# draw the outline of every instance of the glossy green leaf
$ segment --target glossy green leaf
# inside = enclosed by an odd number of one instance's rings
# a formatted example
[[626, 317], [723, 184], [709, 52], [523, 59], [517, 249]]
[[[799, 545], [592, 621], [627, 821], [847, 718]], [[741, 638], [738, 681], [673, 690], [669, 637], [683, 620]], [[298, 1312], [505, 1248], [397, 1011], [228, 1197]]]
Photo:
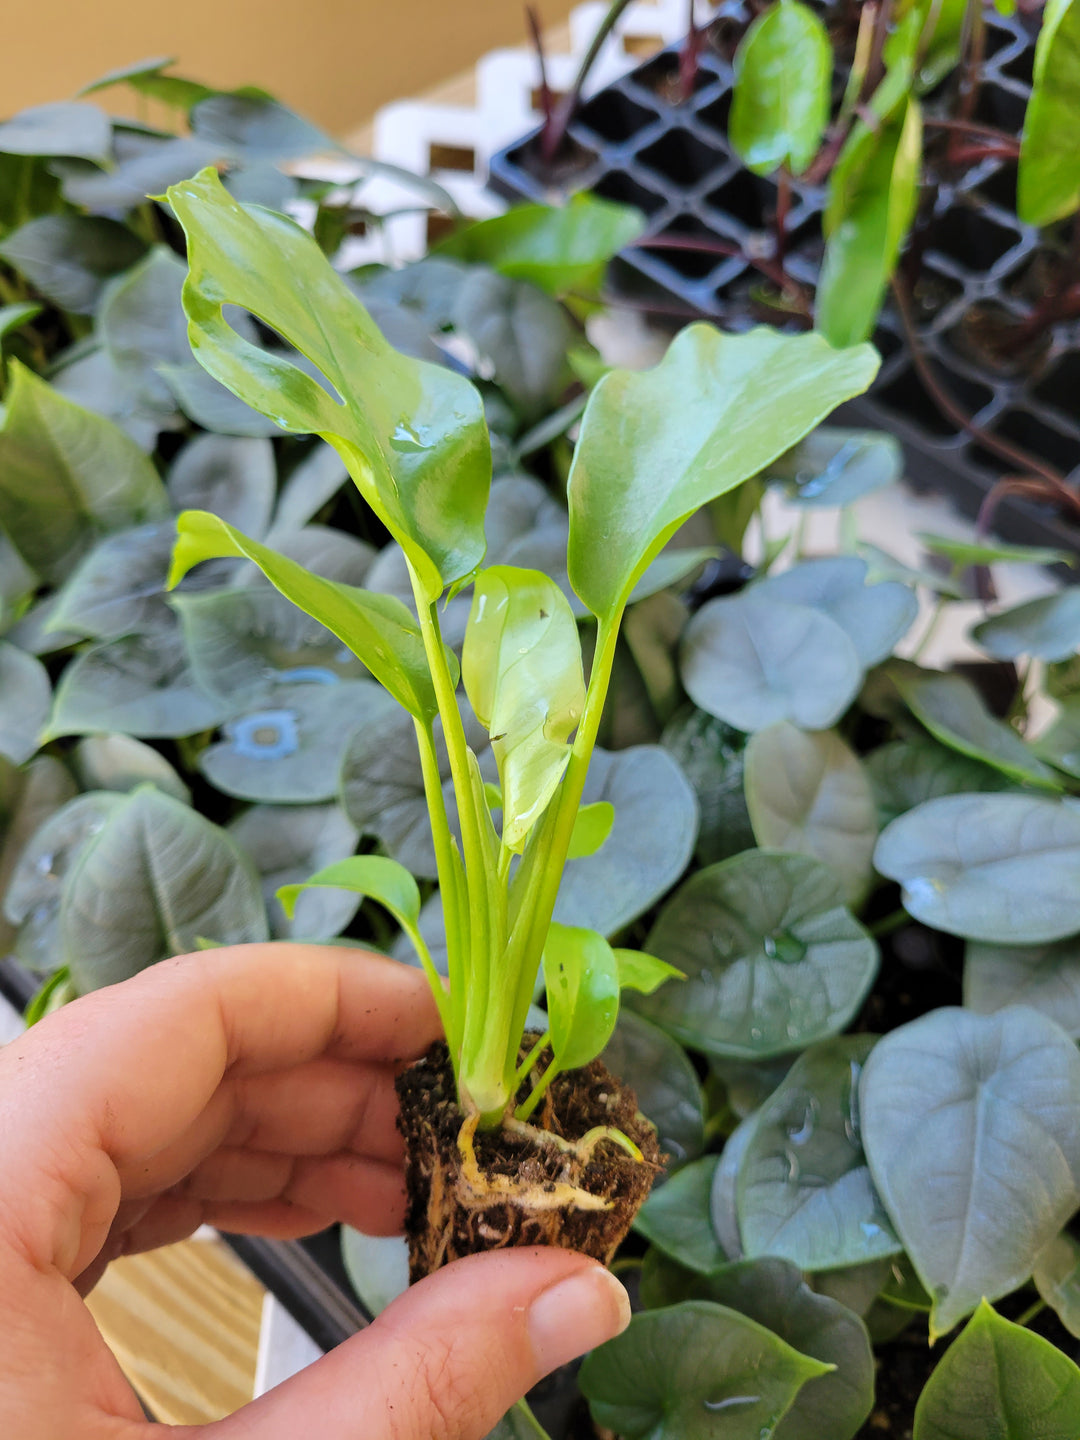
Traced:
[[117, 732], [148, 738], [187, 736], [218, 726], [228, 708], [201, 688], [193, 675], [176, 631], [151, 634], [128, 636], [94, 646], [78, 655], [65, 669], [55, 691], [53, 708], [44, 740], [60, 736]]
[[41, 661], [9, 641], [0, 639], [0, 755], [19, 766], [39, 749], [41, 733], [49, 716], [52, 697], [50, 677]]
[[1073, 935], [1058, 941], [1040, 945], [1011, 945], [972, 941], [965, 948], [964, 973], [964, 1006], [976, 1012], [990, 1014], [1014, 1004], [1026, 1005], [1051, 1018], [1075, 1039], [1080, 1040], [1080, 946]]
[[785, 719], [805, 729], [823, 729], [835, 724], [856, 697], [864, 675], [855, 646], [843, 627], [822, 611], [757, 592], [757, 586], [735, 595], [710, 600], [693, 616], [683, 636], [680, 661], [683, 685], [696, 705], [743, 732], [755, 732]]
[[953, 1342], [927, 1383], [915, 1409], [914, 1440], [1072, 1440], [1080, 1426], [1080, 1368], [1046, 1339], [998, 1316], [984, 1299], [958, 1339]]
[[872, 751], [864, 760], [863, 764], [871, 785], [882, 823], [886, 824], [925, 801], [946, 795], [1009, 789], [1010, 781], [1001, 772], [926, 737], [919, 739], [893, 741]]
[[794, 1350], [771, 1331], [735, 1311], [707, 1301], [692, 1301], [637, 1315], [624, 1333], [588, 1355], [578, 1378], [596, 1423], [632, 1440], [770, 1440], [804, 1384], [828, 1372], [830, 1367]]
[[842, 507], [900, 480], [904, 469], [903, 452], [896, 438], [882, 431], [857, 430], [821, 425], [790, 451], [770, 466], [770, 477], [786, 481], [789, 487], [789, 498], [800, 507], [815, 508]]
[[110, 119], [97, 105], [75, 101], [64, 101], [38, 105], [21, 111], [0, 126], [0, 153], [28, 156], [56, 156], [75, 157], [103, 164], [110, 160], [112, 129]]
[[668, 980], [685, 978], [677, 968], [656, 957], [640, 951], [618, 948], [614, 950], [620, 989], [631, 989], [644, 994], [651, 994]]
[[628, 1003], [685, 1043], [713, 1055], [756, 1059], [796, 1051], [842, 1030], [856, 1013], [876, 973], [878, 958], [875, 943], [843, 905], [838, 881], [823, 865], [807, 856], [753, 850], [695, 873], [663, 908], [646, 941], [646, 949], [680, 968], [689, 978], [646, 997], [628, 996]]
[[854, 903], [861, 899], [870, 880], [878, 823], [873, 791], [860, 761], [836, 732], [805, 733], [784, 721], [752, 735], [747, 745], [745, 777], [747, 807], [759, 846], [809, 854], [824, 862], [839, 876], [847, 902]]
[[143, 241], [129, 228], [105, 217], [66, 214], [41, 216], [28, 221], [0, 244], [0, 254], [41, 294], [65, 311], [87, 315], [94, 311], [106, 281], [138, 261], [146, 251]]
[[661, 734], [661, 744], [678, 762], [694, 790], [699, 803], [700, 821], [696, 853], [701, 864], [709, 864], [754, 847], [755, 841], [744, 797], [744, 762], [745, 736], [704, 711], [689, 704], [674, 716]]
[[170, 468], [167, 483], [170, 502], [177, 511], [198, 510], [211, 512], [244, 534], [261, 540], [269, 528], [276, 496], [276, 472], [273, 449], [268, 439], [209, 435], [196, 436], [181, 452]]
[[1045, 226], [1074, 212], [1080, 204], [1080, 161], [1069, 139], [1080, 104], [1080, 6], [1073, 0], [1047, 0], [1035, 51], [1033, 86], [1024, 121], [1017, 178], [1017, 215], [1027, 224]]
[[918, 531], [916, 537], [926, 550], [949, 560], [955, 568], [1000, 563], [1019, 563], [1041, 565], [1065, 564], [1076, 565], [1075, 552], [1055, 548], [1017, 545], [992, 540], [970, 541]]
[[[784, 1080], [794, 1062], [791, 1054], [763, 1060], [749, 1060], [726, 1057], [710, 1056], [708, 1061], [710, 1076], [714, 1083], [713, 1106], [725, 1105], [740, 1121], [758, 1110]], [[717, 1085], [722, 1088], [722, 1100], [716, 1090]]]
[[736, 1127], [726, 1139], [715, 1176], [710, 1204], [713, 1228], [721, 1247], [732, 1261], [743, 1258], [744, 1252], [739, 1228], [737, 1200], [739, 1171], [756, 1122], [756, 1112], [750, 1112]]
[[1028, 1278], [1038, 1255], [1080, 1203], [1080, 1132], [1074, 1122], [1076, 1094], [1080, 1093], [1080, 1056], [1073, 1041], [1055, 1023], [1025, 1007], [1013, 1007], [988, 1018], [946, 1006], [892, 1031], [878, 1042], [864, 1068], [860, 1088], [862, 1139], [874, 1184], [904, 1246], [933, 1301], [931, 1336], [945, 1334], [985, 1297], [992, 1300], [1011, 1292]]
[[726, 335], [702, 323], [681, 330], [657, 368], [642, 372], [612, 371], [594, 388], [583, 418], [568, 485], [570, 513], [569, 574], [575, 591], [594, 614], [609, 621], [618, 613], [646, 568], [690, 513], [751, 477], [792, 446], [839, 403], [866, 389], [877, 370], [877, 356], [869, 347], [836, 353], [817, 335], [784, 336], [763, 327], [743, 335]]
[[103, 534], [167, 514], [166, 492], [151, 462], [128, 436], [107, 420], [64, 399], [57, 391], [15, 361], [10, 366], [11, 381], [0, 431], [0, 523], [22, 556], [45, 580], [56, 582], [65, 578], [71, 565]]
[[1080, 803], [1070, 799], [1056, 800], [1022, 794], [944, 795], [918, 806], [888, 825], [879, 839], [873, 862], [880, 873], [901, 883], [905, 908], [916, 918], [936, 928], [971, 939], [1004, 944], [1033, 944], [1056, 940], [1080, 930]]
[[597, 288], [608, 260], [643, 233], [644, 219], [637, 210], [582, 192], [560, 207], [539, 204], [517, 205], [502, 215], [465, 226], [439, 245], [437, 258], [447, 256], [490, 267], [504, 275], [529, 282], [555, 296], [578, 290], [590, 291]]
[[708, 1155], [685, 1166], [652, 1191], [635, 1219], [634, 1228], [652, 1244], [690, 1270], [706, 1273], [725, 1263], [727, 1258], [716, 1237], [711, 1220], [710, 1198], [719, 1157]]
[[676, 762], [659, 747], [642, 745], [611, 753], [598, 748], [593, 752], [583, 795], [583, 803], [609, 802], [615, 810], [611, 833], [598, 853], [567, 862], [554, 914], [561, 924], [597, 930], [604, 935], [614, 935], [658, 900], [680, 878], [692, 856], [697, 829], [697, 809], [694, 794]]
[[922, 117], [917, 101], [909, 96], [897, 116], [875, 129], [861, 119], [855, 125], [829, 180], [829, 199], [824, 218], [826, 249], [817, 290], [816, 325], [835, 346], [855, 344], [873, 333], [882, 300], [915, 213], [922, 162]]
[[200, 936], [225, 944], [266, 940], [269, 934], [258, 879], [251, 864], [228, 835], [187, 806], [151, 786], [143, 786], [115, 802], [102, 829], [80, 855], [64, 884], [60, 915], [62, 958], [81, 993], [122, 980], [166, 957], [193, 951]]
[[374, 900], [388, 910], [407, 931], [416, 929], [420, 912], [420, 894], [415, 880], [404, 867], [390, 858], [376, 855], [352, 856], [327, 866], [302, 883], [282, 886], [277, 894], [288, 918], [292, 919], [299, 896], [311, 887], [345, 889]]
[[345, 751], [352, 733], [366, 724], [383, 696], [373, 682], [362, 680], [324, 682], [300, 679], [281, 682], [240, 714], [233, 713], [224, 725], [222, 739], [200, 752], [199, 769], [215, 787], [236, 798], [269, 803], [307, 804], [330, 800], [337, 792]]
[[615, 816], [614, 808], [608, 801], [599, 801], [581, 807], [576, 817], [568, 851], [568, 859], [585, 858], [596, 853], [606, 841], [611, 831]]
[[758, 582], [751, 593], [814, 608], [834, 620], [851, 639], [863, 667], [869, 667], [885, 659], [911, 627], [918, 613], [917, 600], [909, 586], [894, 582], [867, 583], [868, 567], [864, 561], [854, 556], [840, 555], [804, 561]]
[[813, 1047], [798, 1059], [783, 1082], [758, 1113], [740, 1161], [737, 1186], [738, 1226], [744, 1252], [750, 1256], [774, 1255], [788, 1260], [804, 1271], [820, 1271], [861, 1264], [898, 1253], [901, 1247], [871, 1181], [859, 1136], [858, 1095], [859, 1076], [876, 1037], [863, 1035], [838, 1038]]
[[491, 736], [503, 793], [503, 843], [517, 852], [548, 804], [569, 759], [569, 738], [578, 725], [584, 704], [585, 688], [576, 623], [566, 600], [554, 582], [538, 571], [500, 565], [479, 572], [462, 655], [462, 678], [473, 709]]
[[100, 734], [82, 740], [75, 746], [71, 759], [83, 790], [127, 791], [147, 782], [184, 803], [191, 803], [190, 791], [173, 767], [158, 750], [134, 738], [121, 734]]
[[[188, 237], [190, 273], [183, 295], [195, 357], [217, 380], [288, 431], [318, 434], [339, 449], [364, 497], [407, 553], [429, 601], [472, 571], [484, 555], [483, 516], [491, 477], [488, 439], [479, 395], [463, 378], [446, 369], [411, 360], [393, 351], [308, 233], [275, 212], [242, 207], [229, 198], [213, 170], [169, 190], [169, 200]], [[338, 398], [290, 361], [253, 348], [237, 334], [222, 313], [226, 303], [248, 309], [298, 349], [321, 372]]]
[[1032, 1277], [1041, 1297], [1055, 1312], [1070, 1334], [1080, 1339], [1080, 1242], [1067, 1231], [1063, 1231], [1037, 1256]]
[[412, 714], [422, 719], [436, 714], [437, 706], [421, 638], [415, 621], [401, 601], [332, 582], [307, 572], [302, 566], [240, 533], [225, 522], [205, 512], [186, 512], [178, 521], [179, 535], [169, 584], [175, 584], [195, 564], [211, 557], [232, 555], [252, 560], [280, 593], [324, 625], [364, 663], [375, 678]]
[[1023, 655], [1047, 661], [1063, 661], [1080, 650], [1080, 589], [1068, 587], [1051, 595], [1040, 597], [994, 615], [973, 627], [971, 633], [973, 640], [995, 658], [1009, 661]]
[[782, 167], [797, 175], [806, 169], [814, 158], [829, 120], [833, 63], [832, 47], [824, 23], [812, 9], [796, 0], [778, 0], [753, 21], [736, 50], [729, 134], [732, 146], [749, 170], [758, 175], [769, 175]]
[[601, 1057], [608, 1069], [617, 1077], [631, 1077], [640, 1109], [656, 1127], [661, 1151], [678, 1164], [699, 1154], [704, 1146], [704, 1099], [696, 1071], [683, 1049], [660, 1029], [625, 1007], [621, 1007], [615, 1029]]
[[357, 832], [337, 804], [302, 806], [253, 805], [228, 826], [229, 832], [253, 861], [259, 873], [273, 938], [324, 941], [341, 934], [361, 904], [359, 897], [348, 892], [310, 889], [300, 895], [293, 908], [293, 916], [287, 916], [276, 896], [281, 887], [306, 880], [312, 874], [351, 856], [356, 848]]
[[409, 1259], [407, 1241], [401, 1236], [368, 1236], [344, 1224], [341, 1228], [341, 1258], [347, 1275], [361, 1302], [373, 1318], [406, 1291], [409, 1284]]
[[1015, 780], [1054, 789], [1058, 783], [1052, 771], [1038, 759], [1012, 727], [990, 714], [974, 685], [959, 675], [928, 671], [897, 670], [893, 673], [897, 689], [916, 717], [944, 745], [993, 767]]
[[552, 923], [545, 943], [543, 962], [554, 1067], [562, 1071], [575, 1069], [587, 1064], [602, 1052], [611, 1037], [618, 1012], [619, 986], [618, 968], [614, 953], [605, 938], [593, 931]]

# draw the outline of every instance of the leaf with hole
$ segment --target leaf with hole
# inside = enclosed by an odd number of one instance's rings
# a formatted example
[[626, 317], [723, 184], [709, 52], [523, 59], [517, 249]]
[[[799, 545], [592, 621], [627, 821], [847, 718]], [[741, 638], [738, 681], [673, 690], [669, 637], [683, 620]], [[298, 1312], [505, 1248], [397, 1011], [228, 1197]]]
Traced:
[[700, 871], [684, 883], [662, 910], [646, 941], [646, 949], [680, 968], [688, 977], [647, 997], [627, 997], [634, 1008], [663, 1027], [683, 1043], [713, 1055], [761, 1059], [798, 1050], [841, 1031], [855, 1015], [876, 973], [879, 955], [872, 939], [844, 906], [838, 880], [812, 857], [754, 850]]
[[1013, 1007], [988, 1017], [946, 1006], [892, 1031], [879, 1041], [863, 1069], [859, 1098], [863, 1142], [874, 1184], [919, 1277], [933, 1299], [931, 1337], [947, 1333], [985, 1297], [993, 1300], [1013, 1291], [1029, 1277], [1038, 1255], [1080, 1204], [1080, 1134], [1074, 1122], [1075, 1099], [1080, 1090], [1080, 1056], [1073, 1041], [1054, 1022], [1025, 1007]]
[[765, 177], [782, 168], [796, 175], [804, 171], [814, 158], [829, 119], [834, 54], [828, 33], [817, 13], [797, 0], [781, 0], [759, 14], [745, 33], [736, 51], [729, 133], [731, 145], [751, 172]]

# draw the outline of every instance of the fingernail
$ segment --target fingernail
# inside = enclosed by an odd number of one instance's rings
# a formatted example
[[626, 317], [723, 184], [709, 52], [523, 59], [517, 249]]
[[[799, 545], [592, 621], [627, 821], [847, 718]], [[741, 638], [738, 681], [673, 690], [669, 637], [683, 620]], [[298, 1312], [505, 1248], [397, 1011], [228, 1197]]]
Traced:
[[591, 1266], [557, 1283], [541, 1293], [531, 1305], [528, 1315], [529, 1334], [539, 1367], [546, 1374], [623, 1331], [631, 1319], [630, 1302], [624, 1287], [610, 1272], [599, 1266]]

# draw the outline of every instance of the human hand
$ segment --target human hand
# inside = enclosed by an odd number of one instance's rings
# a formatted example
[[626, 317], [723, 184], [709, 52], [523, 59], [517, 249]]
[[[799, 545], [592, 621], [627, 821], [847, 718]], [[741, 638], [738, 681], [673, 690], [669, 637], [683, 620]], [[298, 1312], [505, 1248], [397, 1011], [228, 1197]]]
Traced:
[[[395, 1128], [394, 1068], [423, 1052], [440, 1031], [427, 983], [420, 971], [351, 949], [269, 944], [219, 949], [159, 964], [133, 979], [75, 1001], [0, 1051], [0, 1335], [0, 1436], [13, 1440], [153, 1440], [136, 1400], [80, 1298], [115, 1256], [178, 1240], [202, 1224], [284, 1238], [317, 1231], [338, 1218], [374, 1235], [399, 1233], [404, 1211], [401, 1140]], [[543, 1375], [624, 1328], [629, 1314], [625, 1291], [605, 1270], [572, 1251], [537, 1249], [495, 1252], [458, 1262], [410, 1289], [368, 1328], [292, 1379], [222, 1422], [182, 1433], [217, 1440], [481, 1440], [508, 1408]]]

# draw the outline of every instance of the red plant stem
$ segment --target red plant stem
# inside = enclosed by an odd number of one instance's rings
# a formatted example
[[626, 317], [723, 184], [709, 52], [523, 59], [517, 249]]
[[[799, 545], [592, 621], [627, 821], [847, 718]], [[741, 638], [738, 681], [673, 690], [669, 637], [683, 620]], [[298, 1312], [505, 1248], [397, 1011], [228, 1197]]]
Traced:
[[914, 369], [928, 395], [942, 415], [977, 440], [982, 447], [1029, 476], [1037, 476], [1056, 492], [1071, 494], [1061, 472], [1005, 439], [985, 430], [974, 421], [948, 392], [934, 374], [919, 341], [911, 316], [910, 298], [903, 280], [898, 272], [892, 279], [892, 289]]
[[539, 94], [545, 130], [551, 125], [553, 108], [552, 93], [549, 84], [544, 41], [538, 14], [534, 6], [530, 4], [525, 7], [526, 18], [531, 40], [537, 60], [539, 75]]
[[999, 158], [1005, 160], [1016, 160], [1019, 154], [1019, 145], [1015, 141], [1007, 144], [993, 145], [950, 145], [945, 158], [950, 165], [970, 167], [988, 158]]
[[971, 121], [977, 103], [985, 54], [986, 26], [982, 8], [984, 0], [967, 0], [962, 38], [962, 52], [965, 58], [961, 80], [958, 118], [965, 121]]
[[870, 54], [859, 97], [860, 102], [871, 97], [884, 76], [883, 52], [888, 35], [893, 11], [893, 0], [880, 0], [874, 19]]
[[687, 36], [679, 55], [680, 101], [685, 104], [692, 97], [698, 70], [700, 50], [704, 32], [698, 29], [695, 19], [695, 0], [688, 0], [688, 25]]
[[582, 60], [571, 88], [555, 108], [549, 124], [545, 124], [541, 137], [541, 154], [546, 163], [552, 163], [565, 141], [567, 130], [580, 104], [583, 88], [604, 44], [618, 20], [631, 0], [612, 0]]
[[786, 166], [781, 166], [778, 177], [775, 217], [775, 259], [783, 274], [786, 251], [787, 235], [787, 224], [791, 203], [791, 178]]
[[1001, 129], [968, 120], [944, 118], [925, 117], [923, 123], [925, 129], [934, 129], [976, 138], [981, 138], [999, 144], [1012, 144], [1019, 148], [1019, 143], [1014, 136]]

